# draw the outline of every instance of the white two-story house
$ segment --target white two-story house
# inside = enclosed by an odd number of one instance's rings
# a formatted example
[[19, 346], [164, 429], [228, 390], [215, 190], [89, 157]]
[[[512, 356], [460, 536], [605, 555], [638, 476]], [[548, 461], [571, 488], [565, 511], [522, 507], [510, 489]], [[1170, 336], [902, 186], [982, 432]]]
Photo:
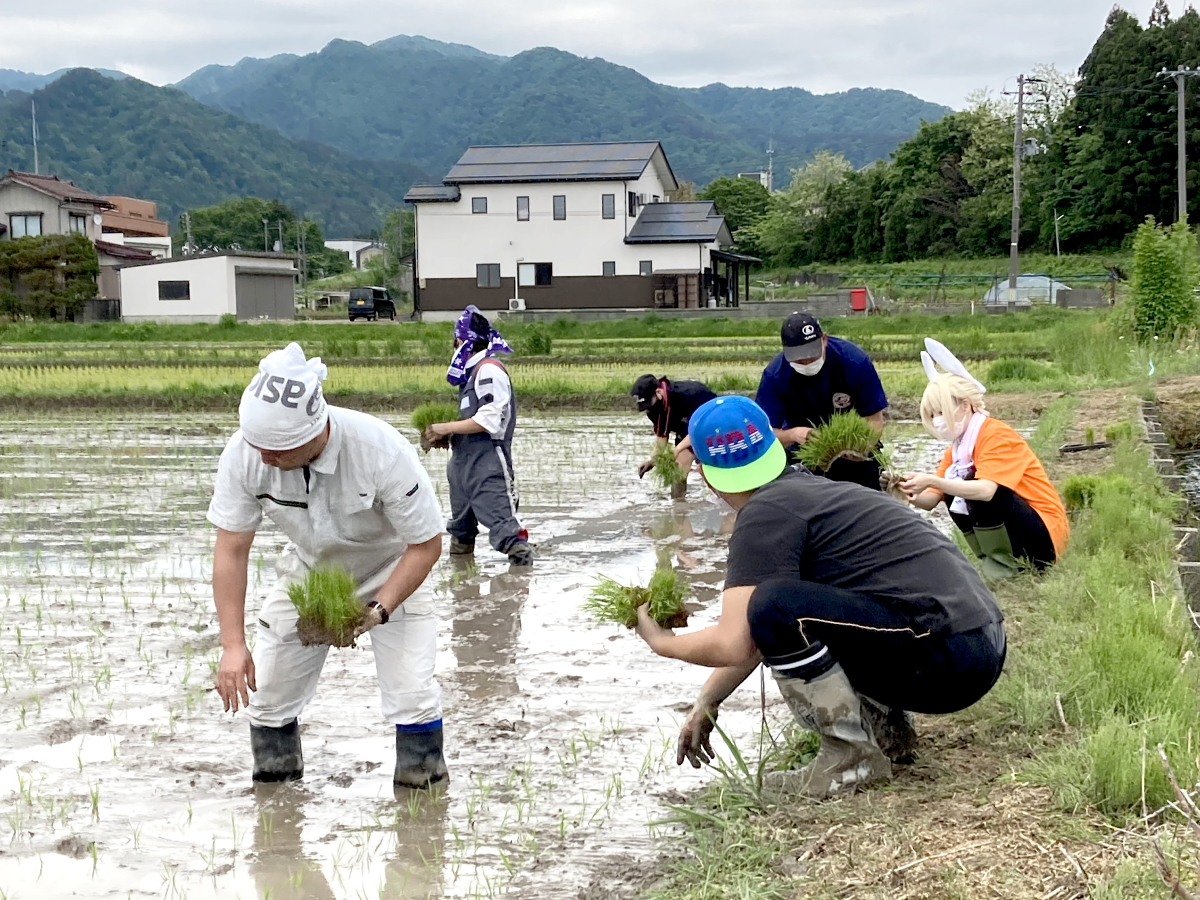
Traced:
[[666, 198], [678, 185], [660, 143], [650, 141], [470, 147], [438, 185], [415, 185], [405, 197], [416, 209], [415, 303], [426, 319], [449, 318], [471, 303], [483, 310], [570, 310], [604, 308], [646, 309], [738, 304], [749, 258], [726, 252], [733, 241], [724, 219], [709, 201], [672, 202]]

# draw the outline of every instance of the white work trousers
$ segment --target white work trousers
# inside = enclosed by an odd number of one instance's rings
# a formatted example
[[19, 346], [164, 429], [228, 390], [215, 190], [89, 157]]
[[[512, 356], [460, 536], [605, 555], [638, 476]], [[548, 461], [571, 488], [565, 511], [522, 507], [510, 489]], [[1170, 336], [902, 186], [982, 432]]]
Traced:
[[[258, 690], [251, 692], [247, 715], [253, 725], [279, 727], [297, 718], [314, 694], [329, 647], [320, 645], [306, 646], [301, 643], [296, 630], [298, 614], [288, 595], [288, 585], [304, 579], [303, 567], [294, 559], [284, 559], [277, 568], [278, 578], [260, 610], [253, 656]], [[395, 725], [425, 724], [441, 719], [441, 690], [434, 676], [437, 634], [432, 595], [427, 586], [420, 588], [391, 614], [388, 623], [374, 627], [368, 634], [375, 659], [384, 719]], [[393, 566], [366, 581], [361, 592], [365, 601], [384, 583]]]

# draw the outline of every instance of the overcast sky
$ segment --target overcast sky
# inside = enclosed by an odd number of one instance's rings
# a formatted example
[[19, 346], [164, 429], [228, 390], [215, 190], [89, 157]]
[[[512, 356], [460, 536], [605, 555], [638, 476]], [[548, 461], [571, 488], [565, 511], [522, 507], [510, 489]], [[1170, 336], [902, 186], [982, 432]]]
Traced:
[[[439, 40], [463, 43], [503, 56], [546, 45], [632, 67], [653, 80], [680, 86], [697, 86], [717, 81], [736, 86], [799, 86], [820, 93], [867, 86], [905, 90], [926, 99], [960, 108], [966, 95], [977, 88], [1004, 89], [1017, 73], [1047, 62], [1071, 73], [1079, 66], [1101, 29], [1113, 0], [755, 0], [356, 0], [352, 4], [319, 0], [158, 0], [152, 3], [121, 0], [0, 0], [0, 67], [44, 73], [68, 66], [112, 67], [157, 84], [175, 82], [201, 66], [285, 52], [309, 54], [336, 37], [369, 43], [398, 34], [418, 34]], [[1127, 0], [1121, 4], [1144, 23], [1154, 0]], [[1173, 13], [1183, 12], [1185, 0], [1169, 0]]]

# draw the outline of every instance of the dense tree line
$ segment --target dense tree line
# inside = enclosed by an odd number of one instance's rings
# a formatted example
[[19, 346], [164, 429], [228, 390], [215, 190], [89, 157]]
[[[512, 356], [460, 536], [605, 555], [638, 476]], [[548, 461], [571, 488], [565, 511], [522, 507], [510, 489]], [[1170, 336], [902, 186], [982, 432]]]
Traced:
[[[1169, 223], [1176, 218], [1175, 82], [1160, 75], [1160, 69], [1200, 65], [1200, 16], [1191, 8], [1173, 21], [1164, 0], [1158, 0], [1146, 26], [1116, 7], [1075, 79], [1043, 66], [1027, 92], [1020, 238], [1022, 246], [1053, 251], [1057, 232], [1063, 252], [1113, 248], [1122, 245], [1148, 215]], [[758, 216], [738, 215], [738, 245], [779, 265], [855, 259], [888, 262], [939, 256], [993, 256], [1007, 253], [1011, 217], [1014, 110], [1012, 102], [976, 96], [968, 109], [925, 124], [886, 161], [855, 171], [844, 161], [823, 153], [794, 170], [790, 186], [771, 195]], [[1200, 84], [1191, 81], [1186, 106], [1189, 144], [1200, 149]], [[1200, 153], [1192, 152], [1188, 181], [1200, 186]], [[1188, 201], [1191, 221], [1200, 213], [1200, 191], [1193, 187]], [[716, 183], [705, 190], [708, 197], [722, 188]]]

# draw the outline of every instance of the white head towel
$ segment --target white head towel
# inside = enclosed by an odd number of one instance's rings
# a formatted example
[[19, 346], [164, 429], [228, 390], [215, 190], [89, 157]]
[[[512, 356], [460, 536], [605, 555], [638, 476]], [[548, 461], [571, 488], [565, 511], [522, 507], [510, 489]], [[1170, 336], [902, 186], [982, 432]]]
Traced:
[[240, 425], [245, 440], [256, 448], [276, 451], [296, 449], [320, 435], [328, 419], [328, 409], [320, 384], [327, 376], [327, 368], [318, 357], [306, 360], [299, 343], [292, 342], [283, 349], [271, 352], [260, 362], [259, 372], [243, 392], [239, 408]]

